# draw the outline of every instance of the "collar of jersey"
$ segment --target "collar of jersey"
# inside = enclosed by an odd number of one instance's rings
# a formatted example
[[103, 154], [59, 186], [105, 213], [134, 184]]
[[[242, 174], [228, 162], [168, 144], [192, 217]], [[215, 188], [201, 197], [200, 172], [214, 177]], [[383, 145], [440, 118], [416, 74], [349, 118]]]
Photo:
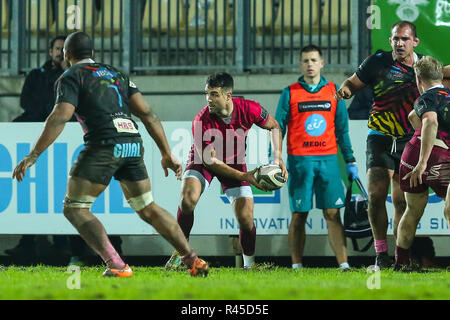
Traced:
[[[414, 51], [414, 57], [413, 55], [414, 59], [414, 63], [418, 61], [419, 60], [418, 56]], [[393, 61], [396, 61], [394, 53], [394, 51], [392, 51], [392, 57]], [[402, 62], [398, 61], [398, 62], [403, 64]]]
[[84, 59], [79, 61], [76, 63], [75, 64], [90, 63], [95, 63], [95, 61], [93, 59], [89, 58], [88, 59]]
[[436, 85], [424, 91], [424, 93], [433, 89], [438, 88], [444, 88], [444, 85], [442, 84], [438, 84], [440, 85]]
[[304, 89], [311, 93], [315, 93], [319, 91], [321, 88], [327, 84], [328, 84], [328, 82], [321, 74], [320, 80], [318, 84], [315, 88], [311, 90], [311, 85], [310, 85], [304, 81], [304, 76], [299, 77], [298, 81], [302, 86]]

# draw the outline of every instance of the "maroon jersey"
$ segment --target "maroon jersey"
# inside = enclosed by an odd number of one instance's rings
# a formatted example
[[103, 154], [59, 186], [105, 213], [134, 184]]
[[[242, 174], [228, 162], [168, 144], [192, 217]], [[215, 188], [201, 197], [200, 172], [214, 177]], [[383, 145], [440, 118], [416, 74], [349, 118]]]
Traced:
[[215, 157], [227, 164], [241, 164], [245, 163], [246, 140], [249, 129], [255, 124], [261, 127], [268, 121], [269, 114], [259, 103], [241, 98], [233, 98], [233, 110], [231, 116], [225, 119], [209, 112], [208, 106], [204, 107], [193, 120], [192, 131], [194, 139], [194, 143], [191, 149], [188, 163], [202, 164], [201, 157], [195, 152], [194, 146], [197, 146], [197, 150], [203, 150], [205, 154], [210, 154], [213, 147], [215, 151]]

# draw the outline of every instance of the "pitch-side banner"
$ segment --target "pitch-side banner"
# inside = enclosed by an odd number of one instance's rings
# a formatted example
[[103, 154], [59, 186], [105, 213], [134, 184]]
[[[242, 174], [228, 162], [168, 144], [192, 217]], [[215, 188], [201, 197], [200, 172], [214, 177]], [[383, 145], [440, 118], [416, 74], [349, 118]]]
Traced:
[[[11, 178], [13, 169], [20, 160], [27, 155], [43, 129], [43, 123], [0, 123], [0, 234], [77, 234], [75, 230], [63, 215], [63, 204], [70, 167], [83, 147], [81, 127], [76, 123], [68, 123], [60, 136], [28, 172], [24, 180], [19, 183]], [[93, 205], [92, 211], [104, 224], [109, 234], [138, 235], [156, 234], [155, 230], [140, 219], [138, 215], [132, 211], [123, 195], [118, 182], [113, 179], [109, 186]], [[195, 211], [195, 219], [192, 234], [202, 235], [211, 234], [229, 235], [238, 234], [238, 224], [229, 202], [221, 190], [220, 183], [215, 179], [202, 196]], [[262, 235], [287, 234], [291, 216], [286, 186], [279, 190], [266, 193], [253, 188], [255, 204], [254, 212], [257, 234]], [[177, 180], [172, 172], [166, 178], [161, 167], [159, 150], [141, 124], [140, 131], [144, 141], [145, 151], [144, 158], [151, 178], [153, 195], [156, 202], [175, 216], [180, 199], [181, 182]], [[164, 122], [164, 126], [168, 140], [174, 154], [185, 164], [192, 143], [191, 122]], [[449, 234], [443, 215], [443, 202], [431, 192], [426, 211], [419, 225], [418, 234]], [[253, 127], [247, 138], [247, 155], [246, 159], [249, 169], [268, 163], [267, 150], [269, 143], [268, 131]], [[350, 134], [359, 168], [361, 179], [365, 184], [365, 159], [366, 121], [354, 121], [350, 121]], [[306, 228], [308, 234], [327, 234], [327, 225], [320, 210], [313, 209], [308, 216]], [[392, 223], [393, 207], [388, 197], [389, 230], [392, 235]]]

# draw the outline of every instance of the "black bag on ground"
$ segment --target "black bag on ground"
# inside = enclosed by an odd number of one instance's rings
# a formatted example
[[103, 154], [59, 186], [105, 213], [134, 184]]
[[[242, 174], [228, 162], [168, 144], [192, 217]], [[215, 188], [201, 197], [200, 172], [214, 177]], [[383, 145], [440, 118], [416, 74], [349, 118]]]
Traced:
[[[350, 178], [350, 184], [347, 190], [345, 202], [344, 221], [344, 235], [352, 240], [353, 247], [354, 251], [363, 252], [367, 251], [372, 245], [374, 239], [373, 239], [371, 227], [368, 217], [368, 196], [366, 191], [359, 178], [353, 181]], [[358, 195], [352, 200], [352, 186], [354, 181], [357, 184], [363, 195]], [[364, 238], [371, 237], [370, 241], [360, 250], [356, 239]]]

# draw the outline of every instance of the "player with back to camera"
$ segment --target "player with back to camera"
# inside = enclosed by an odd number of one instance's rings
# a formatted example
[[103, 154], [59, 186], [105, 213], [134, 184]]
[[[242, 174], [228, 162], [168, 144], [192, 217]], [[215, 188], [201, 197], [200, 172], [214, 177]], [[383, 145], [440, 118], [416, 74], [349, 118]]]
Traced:
[[108, 267], [102, 276], [111, 277], [132, 277], [132, 269], [123, 261], [110, 242], [102, 224], [89, 210], [95, 200], [105, 189], [113, 176], [118, 180], [130, 206], [145, 221], [151, 225], [181, 253], [183, 262], [190, 268], [191, 275], [207, 275], [208, 265], [193, 252], [176, 221], [170, 214], [154, 202], [147, 171], [143, 159], [144, 150], [142, 140], [131, 114], [137, 116], [142, 122], [160, 150], [162, 157], [161, 164], [167, 177], [170, 168], [180, 180], [182, 167], [176, 158], [172, 155], [161, 123], [145, 101], [134, 83], [125, 75], [109, 65], [97, 63], [93, 60], [93, 48], [91, 40], [85, 32], [76, 32], [69, 35], [64, 45], [64, 54], [71, 67], [58, 79], [56, 105], [46, 121], [44, 129], [32, 151], [15, 168], [13, 175], [18, 181], [22, 181], [28, 168], [34, 164], [38, 158], [58, 137], [74, 113], [83, 127], [85, 145], [71, 169], [64, 205], [64, 215], [77, 230], [86, 242], [103, 260]]
[[[399, 170], [401, 155], [406, 144], [412, 137], [414, 130], [408, 120], [408, 115], [413, 108], [414, 102], [419, 95], [415, 80], [413, 65], [423, 56], [414, 52], [420, 41], [416, 32], [416, 27], [413, 23], [406, 21], [399, 21], [392, 26], [389, 41], [393, 51], [386, 51], [379, 50], [364, 61], [353, 75], [345, 80], [336, 94], [336, 99], [349, 99], [358, 91], [367, 86], [372, 87], [374, 100], [368, 122], [367, 150], [366, 154], [367, 180], [369, 200], [368, 214], [373, 233], [376, 256], [375, 265], [381, 269], [391, 267], [394, 261], [389, 257], [387, 238], [388, 220], [386, 204], [389, 189], [391, 185], [391, 196], [394, 207], [393, 228], [394, 236], [397, 236], [397, 226], [406, 208], [406, 203], [404, 194], [400, 187]], [[450, 77], [450, 69], [448, 66], [443, 73], [445, 78]]]
[[450, 100], [450, 89], [442, 84], [443, 74], [443, 67], [441, 63], [429, 56], [425, 56], [415, 63], [414, 67], [418, 88], [421, 95], [416, 102], [409, 116], [410, 121], [416, 131], [413, 137], [406, 146], [402, 155], [400, 167], [400, 186], [405, 193], [407, 208], [399, 223], [397, 235], [394, 270], [411, 271], [416, 269], [415, 265], [411, 264], [411, 247], [414, 239], [417, 226], [423, 214], [428, 201], [428, 188], [432, 188], [436, 195], [445, 200], [444, 216], [450, 226]]
[[[275, 164], [279, 165], [282, 170], [284, 178], [288, 175], [284, 164], [281, 158], [281, 137], [278, 123], [259, 103], [241, 98], [233, 97], [234, 80], [230, 74], [223, 72], [210, 75], [206, 81], [205, 92], [207, 104], [194, 118], [192, 128], [194, 140], [183, 177], [181, 199], [177, 215], [177, 220], [186, 237], [189, 238], [194, 220], [194, 210], [202, 194], [208, 187], [214, 177], [218, 178], [225, 193], [231, 204], [239, 225], [239, 239], [243, 252], [244, 268], [256, 268], [260, 265], [255, 264], [255, 249], [256, 231], [254, 223], [254, 204], [252, 191], [250, 185], [263, 189], [257, 182], [254, 176], [257, 169], [247, 172], [245, 160], [247, 133], [253, 124], [270, 131], [271, 139], [275, 152]], [[166, 264], [166, 270], [180, 266], [179, 252], [175, 251]], [[213, 215], [213, 210], [205, 213]], [[231, 146], [229, 141], [235, 141]]]
[[321, 49], [314, 45], [309, 45], [301, 49], [300, 66], [302, 75], [297, 82], [284, 89], [280, 97], [276, 113], [276, 119], [281, 127], [283, 136], [287, 133], [287, 146], [289, 175], [288, 186], [290, 207], [292, 214], [292, 218], [288, 234], [293, 268], [302, 268], [303, 253], [306, 235], [305, 226], [308, 214], [312, 207], [313, 193], [316, 198], [316, 207], [322, 209], [328, 228], [329, 241], [342, 271], [350, 270], [347, 258], [347, 252], [343, 226], [340, 217], [339, 208], [344, 207], [345, 196], [338, 164], [337, 148], [339, 144], [346, 164], [347, 173], [351, 180], [358, 178], [358, 172], [348, 132], [348, 116], [345, 102], [339, 102], [333, 97], [338, 87], [333, 83], [328, 81], [321, 75], [321, 71], [324, 66]]

